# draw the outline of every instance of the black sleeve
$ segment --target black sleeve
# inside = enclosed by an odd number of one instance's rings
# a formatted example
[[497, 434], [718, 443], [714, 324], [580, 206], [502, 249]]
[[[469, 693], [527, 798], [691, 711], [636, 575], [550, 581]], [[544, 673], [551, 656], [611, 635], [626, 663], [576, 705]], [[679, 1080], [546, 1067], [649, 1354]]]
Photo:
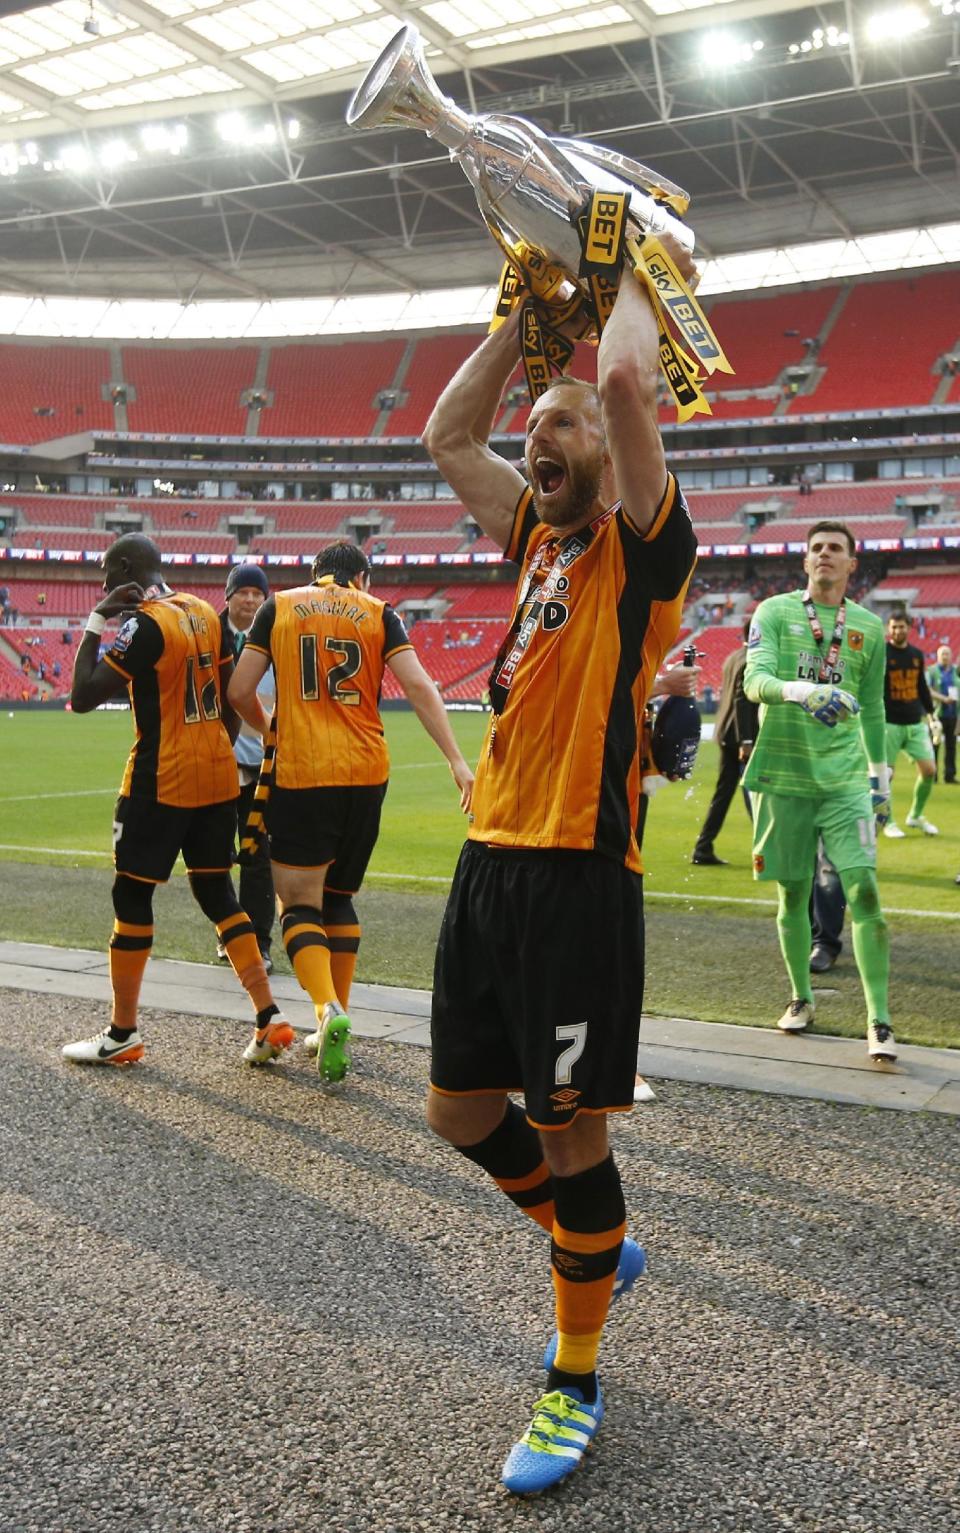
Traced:
[[130, 678], [141, 675], [154, 668], [163, 651], [163, 638], [160, 626], [148, 615], [141, 610], [126, 620], [103, 658], [122, 674]]
[[533, 493], [530, 487], [526, 486], [520, 495], [514, 515], [514, 520], [509, 541], [504, 551], [504, 558], [518, 564], [522, 564], [530, 537], [534, 529], [540, 524], [533, 503]]
[[258, 610], [247, 636], [247, 643], [272, 656], [271, 643], [272, 631], [276, 615], [276, 605], [274, 597], [269, 597]]
[[398, 651], [403, 649], [412, 647], [402, 619], [390, 605], [386, 603], [383, 614], [384, 635], [383, 656], [385, 660]]
[[921, 666], [919, 674], [919, 696], [925, 713], [930, 714], [934, 712], [934, 701], [932, 697], [921, 657]]
[[746, 697], [743, 687], [746, 655], [744, 651], [744, 659], [738, 670], [735, 683], [734, 700], [735, 735], [738, 743], [751, 742], [756, 741], [759, 725], [759, 706]]
[[647, 595], [658, 601], [672, 601], [680, 594], [689, 578], [696, 560], [697, 540], [684, 496], [673, 475], [669, 473], [663, 501], [651, 526], [645, 535], [639, 534], [620, 507], [617, 512], [617, 521], [623, 546], [628, 575], [639, 582]]
[[228, 614], [225, 610], [219, 614], [220, 630], [220, 641], [218, 657], [218, 661], [221, 665], [235, 658], [235, 653], [232, 633], [230, 632]]

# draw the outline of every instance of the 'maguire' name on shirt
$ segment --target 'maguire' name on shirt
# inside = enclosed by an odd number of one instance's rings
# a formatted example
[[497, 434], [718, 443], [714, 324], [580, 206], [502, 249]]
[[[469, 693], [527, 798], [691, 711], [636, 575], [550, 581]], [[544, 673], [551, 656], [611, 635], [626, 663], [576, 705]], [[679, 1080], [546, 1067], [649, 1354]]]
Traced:
[[298, 617], [307, 618], [312, 614], [329, 615], [342, 617], [358, 626], [369, 619], [368, 612], [347, 600], [330, 597], [326, 599], [311, 599], [310, 601], [294, 603], [293, 609]]

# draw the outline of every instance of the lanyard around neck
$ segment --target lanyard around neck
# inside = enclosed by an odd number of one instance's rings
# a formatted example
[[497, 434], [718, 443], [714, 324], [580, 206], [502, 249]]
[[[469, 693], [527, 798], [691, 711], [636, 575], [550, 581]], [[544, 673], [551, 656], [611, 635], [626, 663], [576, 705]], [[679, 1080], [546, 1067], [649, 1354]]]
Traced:
[[809, 587], [801, 597], [815, 643], [821, 653], [821, 662], [818, 679], [822, 683], [831, 680], [839, 655], [846, 623], [846, 610], [845, 597], [841, 602], [837, 612], [834, 629], [826, 655], [822, 656], [822, 646], [825, 635]]

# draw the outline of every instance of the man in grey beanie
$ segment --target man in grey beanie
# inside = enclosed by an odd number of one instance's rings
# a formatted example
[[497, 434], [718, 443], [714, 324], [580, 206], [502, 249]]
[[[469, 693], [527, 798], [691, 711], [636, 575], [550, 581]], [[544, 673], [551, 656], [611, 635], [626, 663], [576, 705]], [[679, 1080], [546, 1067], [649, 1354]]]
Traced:
[[[265, 838], [260, 838], [253, 851], [240, 850], [238, 858], [240, 903], [252, 922], [267, 974], [272, 971], [271, 937], [275, 914], [275, 901], [269, 853]], [[235, 659], [239, 657], [256, 613], [270, 594], [265, 570], [257, 564], [245, 563], [232, 566], [226, 582], [226, 607], [221, 613], [221, 623], [233, 646]], [[262, 738], [242, 721], [234, 746], [240, 782], [240, 794], [237, 802], [238, 844], [242, 842], [247, 818], [252, 805], [263, 754]], [[274, 689], [273, 672], [269, 670], [263, 680], [259, 694], [267, 713], [272, 712]], [[225, 963], [227, 956], [218, 944], [218, 958]]]

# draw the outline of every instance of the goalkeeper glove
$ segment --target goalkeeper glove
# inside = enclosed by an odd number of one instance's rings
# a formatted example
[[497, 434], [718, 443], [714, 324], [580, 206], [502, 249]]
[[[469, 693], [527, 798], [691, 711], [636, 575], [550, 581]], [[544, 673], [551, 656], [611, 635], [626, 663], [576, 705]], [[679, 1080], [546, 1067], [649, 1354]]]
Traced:
[[852, 694], [830, 685], [801, 681], [784, 682], [782, 695], [784, 701], [797, 703], [809, 714], [827, 727], [833, 727], [839, 722], [857, 714], [860, 710], [858, 701]]
[[940, 719], [937, 715], [933, 714], [928, 717], [928, 723], [931, 740], [935, 750], [938, 749], [943, 740], [943, 726]]
[[892, 811], [890, 796], [890, 770], [887, 765], [870, 763], [868, 768], [872, 808], [878, 830], [882, 830], [890, 820]]

